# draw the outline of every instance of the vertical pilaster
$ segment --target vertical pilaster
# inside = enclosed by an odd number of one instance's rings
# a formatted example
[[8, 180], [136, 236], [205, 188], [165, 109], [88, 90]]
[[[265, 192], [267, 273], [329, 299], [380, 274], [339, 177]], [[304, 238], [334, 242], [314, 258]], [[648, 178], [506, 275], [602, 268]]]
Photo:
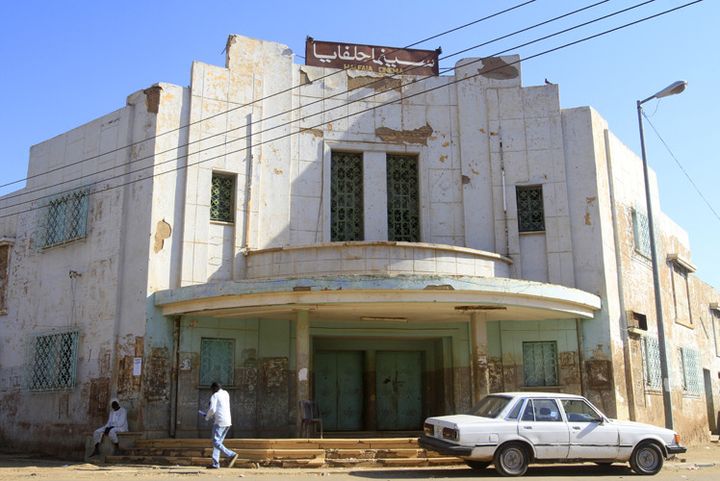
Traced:
[[473, 404], [489, 393], [489, 382], [487, 356], [487, 345], [488, 341], [487, 332], [487, 317], [485, 313], [476, 312], [471, 314], [470, 324], [471, 344], [472, 353], [471, 358], [471, 364], [473, 388]]
[[[296, 360], [296, 397], [297, 401], [310, 399], [309, 373], [310, 349], [309, 320], [309, 311], [305, 310], [300, 310], [296, 312], [295, 346]], [[300, 432], [300, 424], [301, 416], [298, 410], [298, 414], [296, 424], [296, 430], [298, 436]]]

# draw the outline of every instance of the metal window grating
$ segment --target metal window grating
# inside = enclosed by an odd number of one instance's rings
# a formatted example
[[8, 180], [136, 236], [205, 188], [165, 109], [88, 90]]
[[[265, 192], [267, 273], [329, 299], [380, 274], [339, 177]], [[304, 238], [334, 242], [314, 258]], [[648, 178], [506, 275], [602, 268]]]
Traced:
[[683, 373], [683, 388], [687, 393], [697, 395], [702, 392], [702, 387], [700, 377], [700, 370], [699, 353], [697, 350], [690, 348], [680, 348]]
[[525, 386], [558, 386], [557, 355], [557, 343], [554, 341], [543, 341], [541, 342], [523, 342], [523, 364], [524, 380]]
[[48, 391], [68, 389], [75, 386], [77, 365], [77, 354], [79, 335], [78, 331], [65, 332], [34, 336], [31, 340], [31, 359], [29, 364], [28, 383], [28, 389], [32, 391]]
[[331, 157], [331, 241], [358, 241], [364, 239], [363, 190], [363, 171], [362, 164], [363, 158], [361, 153], [334, 152]]
[[650, 388], [657, 389], [661, 388], [662, 384], [660, 361], [660, 353], [658, 339], [650, 336], [643, 337], [643, 344], [645, 353], [644, 357], [645, 363], [645, 384]]
[[47, 208], [46, 223], [44, 232], [45, 236], [42, 246], [49, 247], [61, 244], [85, 237], [86, 235], [88, 208], [88, 202], [89, 194], [87, 190], [78, 190], [52, 200], [48, 204]]
[[636, 252], [644, 256], [649, 258], [651, 255], [650, 239], [648, 217], [643, 213], [633, 209], [632, 213], [634, 237], [634, 244]]
[[213, 221], [228, 222], [234, 222], [234, 204], [235, 176], [213, 173], [212, 178], [210, 205], [210, 219]]
[[230, 339], [201, 338], [200, 366], [200, 385], [209, 386], [214, 382], [218, 382], [223, 385], [233, 385], [234, 371], [234, 353], [235, 341]]
[[518, 226], [519, 232], [537, 232], [545, 230], [544, 219], [544, 211], [542, 190], [542, 186], [516, 186], [516, 193], [518, 220]]
[[419, 242], [420, 238], [418, 176], [418, 167], [417, 156], [405, 155], [389, 155], [387, 157], [387, 193], [388, 227], [388, 241]]

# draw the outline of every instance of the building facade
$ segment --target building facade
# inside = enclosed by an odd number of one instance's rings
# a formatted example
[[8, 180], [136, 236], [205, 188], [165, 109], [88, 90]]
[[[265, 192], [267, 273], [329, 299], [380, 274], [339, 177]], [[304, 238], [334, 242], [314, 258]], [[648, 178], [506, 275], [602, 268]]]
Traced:
[[[488, 392], [529, 389], [583, 393], [612, 417], [663, 424], [662, 386], [644, 198], [641, 161], [611, 133], [603, 119], [591, 108], [560, 109], [558, 85], [522, 87], [518, 56], [458, 61], [454, 76], [393, 75], [297, 65], [287, 46], [231, 35], [225, 68], [194, 61], [189, 87], [159, 83], [129, 96], [125, 107], [31, 148], [27, 187], [0, 199], [0, 440], [51, 452], [80, 452], [85, 434], [105, 420], [110, 395], [117, 395], [129, 411], [130, 429], [154, 437], [205, 437], [210, 427], [196, 414], [208, 402], [211, 381], [222, 382], [231, 393], [234, 437], [286, 437], [298, 434], [298, 401], [310, 399], [319, 403], [326, 431], [395, 433], [419, 430], [425, 416], [466, 410]], [[688, 443], [704, 441], [716, 427], [720, 398], [720, 293], [694, 276], [687, 235], [661, 212], [657, 223], [666, 336], [675, 427]], [[652, 179], [654, 210], [660, 212], [656, 184]]]

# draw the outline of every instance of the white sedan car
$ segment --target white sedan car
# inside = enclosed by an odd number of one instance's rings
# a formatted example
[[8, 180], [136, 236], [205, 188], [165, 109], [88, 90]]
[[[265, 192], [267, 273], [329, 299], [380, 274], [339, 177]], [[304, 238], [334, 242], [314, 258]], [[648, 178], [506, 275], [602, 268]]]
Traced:
[[686, 452], [686, 448], [680, 445], [680, 436], [671, 430], [641, 423], [608, 419], [582, 396], [567, 394], [518, 392], [492, 394], [481, 400], [469, 414], [430, 417], [425, 420], [424, 432], [419, 441], [423, 448], [462, 458], [471, 468], [482, 469], [492, 463], [502, 476], [522, 476], [526, 471], [529, 463], [574, 462], [594, 462], [600, 465], [609, 465], [615, 462], [628, 462], [635, 473], [650, 475], [658, 473], [663, 465], [664, 459], [671, 455]]

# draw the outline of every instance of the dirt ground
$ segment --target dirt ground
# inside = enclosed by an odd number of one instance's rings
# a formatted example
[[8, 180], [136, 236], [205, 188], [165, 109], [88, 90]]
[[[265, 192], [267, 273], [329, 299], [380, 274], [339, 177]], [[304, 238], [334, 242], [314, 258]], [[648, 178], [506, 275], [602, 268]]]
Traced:
[[[378, 479], [461, 479], [496, 478], [497, 474], [491, 469], [480, 472], [470, 470], [464, 466], [436, 468], [386, 469], [344, 469], [326, 468], [309, 470], [305, 469], [229, 469], [211, 470], [195, 467], [104, 465], [70, 462], [29, 454], [5, 452], [0, 454], [0, 481], [76, 481], [90, 480], [97, 481], [135, 480], [142, 481], [166, 481], [173, 478], [189, 478], [200, 481], [247, 478], [243, 481], [267, 481], [281, 478], [285, 481], [305, 480], [318, 478], [324, 481], [343, 481], [361, 478]], [[667, 461], [663, 470], [655, 479], [714, 480], [720, 479], [720, 444], [712, 443], [705, 446], [691, 447], [687, 453]], [[632, 474], [624, 465], [613, 466], [610, 471], [598, 471], [598, 467], [587, 465], [558, 465], [532, 466], [527, 475], [536, 481], [543, 479], [556, 479], [570, 476], [576, 479], [625, 479]]]

